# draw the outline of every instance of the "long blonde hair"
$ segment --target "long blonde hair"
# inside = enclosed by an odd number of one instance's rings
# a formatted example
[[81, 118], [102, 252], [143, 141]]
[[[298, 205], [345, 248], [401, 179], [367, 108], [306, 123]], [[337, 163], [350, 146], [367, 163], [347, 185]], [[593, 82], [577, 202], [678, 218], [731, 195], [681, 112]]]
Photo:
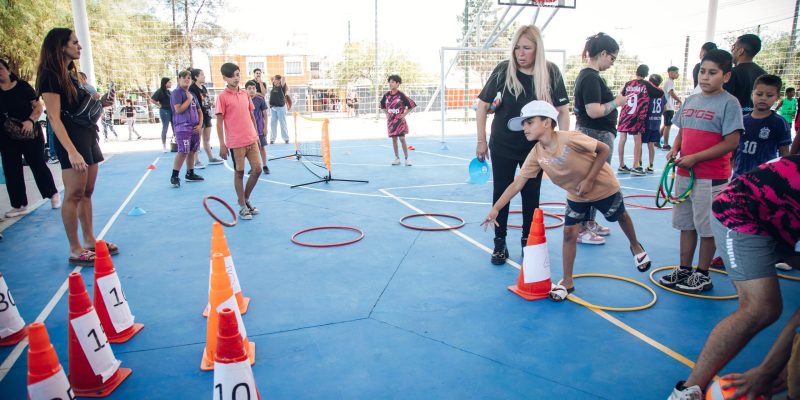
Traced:
[[515, 54], [515, 49], [521, 37], [525, 37], [535, 44], [535, 52], [533, 70], [533, 79], [534, 87], [529, 89], [535, 93], [537, 99], [550, 103], [554, 102], [550, 94], [551, 85], [547, 62], [545, 56], [545, 50], [541, 32], [535, 25], [523, 25], [515, 32], [512, 42], [509, 61], [505, 79], [505, 87], [515, 98], [526, 91], [522, 84], [517, 77], [518, 67]]

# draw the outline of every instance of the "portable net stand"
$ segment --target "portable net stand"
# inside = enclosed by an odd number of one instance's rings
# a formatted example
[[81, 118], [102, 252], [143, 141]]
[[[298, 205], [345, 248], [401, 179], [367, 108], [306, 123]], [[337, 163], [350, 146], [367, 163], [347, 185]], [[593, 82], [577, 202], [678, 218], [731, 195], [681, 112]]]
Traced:
[[[292, 184], [291, 188], [319, 183], [327, 183], [333, 181], [368, 183], [368, 180], [337, 179], [332, 177], [332, 172], [330, 158], [329, 118], [315, 118], [307, 117], [295, 112], [294, 114], [295, 150], [294, 154], [268, 159], [272, 160], [295, 157], [308, 171], [319, 179], [314, 181], [293, 185]], [[298, 129], [298, 117], [301, 122], [322, 122], [321, 134], [318, 138], [315, 134], [308, 135], [311, 130], [309, 126], [303, 126], [302, 129]]]

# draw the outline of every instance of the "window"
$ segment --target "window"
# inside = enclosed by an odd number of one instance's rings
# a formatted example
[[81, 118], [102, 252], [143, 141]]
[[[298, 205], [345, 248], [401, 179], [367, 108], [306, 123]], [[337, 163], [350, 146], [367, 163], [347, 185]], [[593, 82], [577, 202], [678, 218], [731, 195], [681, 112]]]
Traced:
[[303, 68], [303, 57], [286, 57], [284, 61], [285, 75], [302, 75], [304, 71]]
[[313, 71], [319, 71], [320, 63], [318, 62], [310, 62], [310, 70]]
[[263, 71], [265, 77], [267, 73], [265, 66], [265, 61], [255, 61], [247, 60], [247, 71], [242, 71], [242, 75], [250, 77], [254, 76], [253, 71], [258, 68]]

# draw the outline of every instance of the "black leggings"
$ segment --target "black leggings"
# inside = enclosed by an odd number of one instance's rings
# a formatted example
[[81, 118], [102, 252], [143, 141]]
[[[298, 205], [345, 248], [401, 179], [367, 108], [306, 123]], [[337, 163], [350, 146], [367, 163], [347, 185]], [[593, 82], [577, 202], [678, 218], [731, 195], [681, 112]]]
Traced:
[[[492, 172], [494, 185], [493, 190], [493, 204], [498, 200], [509, 185], [513, 182], [517, 167], [522, 167], [523, 161], [516, 160], [491, 154], [492, 168]], [[522, 237], [527, 237], [530, 230], [534, 210], [539, 207], [542, 174], [541, 171], [537, 177], [528, 181], [521, 191], [522, 199], [522, 216], [523, 220], [522, 231]], [[507, 236], [507, 225], [509, 210], [509, 205], [506, 206], [500, 210], [496, 220], [499, 226], [495, 227], [495, 237], [504, 238]]]
[[[28, 205], [22, 159], [24, 157], [31, 170], [38, 189], [43, 198], [51, 198], [57, 191], [52, 174], [45, 161], [44, 148], [44, 140], [38, 124], [32, 129], [39, 130], [38, 137], [33, 140], [14, 140], [6, 137], [0, 138], [0, 152], [2, 156], [2, 164], [6, 182], [6, 186], [12, 208], [17, 208]], [[0, 135], [6, 135], [3, 131]]]

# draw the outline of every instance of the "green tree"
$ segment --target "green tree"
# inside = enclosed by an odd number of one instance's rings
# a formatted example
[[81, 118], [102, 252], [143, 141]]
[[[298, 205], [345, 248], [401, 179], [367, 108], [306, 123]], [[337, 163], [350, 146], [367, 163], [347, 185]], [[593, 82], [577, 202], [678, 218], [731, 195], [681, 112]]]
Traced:
[[45, 35], [51, 28], [59, 26], [72, 26], [70, 2], [57, 0], [16, 0], [6, 2], [5, 7], [0, 7], [0, 57], [8, 61], [11, 69], [17, 72], [20, 78], [32, 83], [35, 77], [36, 69], [38, 65], [40, 48]]
[[[613, 93], [619, 93], [625, 83], [635, 78], [635, 73], [636, 69], [641, 62], [638, 56], [626, 53], [624, 48], [621, 43], [617, 58], [613, 67], [601, 73], [601, 77], [605, 80], [607, 85]], [[582, 59], [581, 55], [568, 56], [563, 74], [568, 94], [571, 99], [574, 94], [574, 87], [577, 77], [582, 69], [587, 67], [586, 62]], [[660, 72], [650, 71], [653, 73], [658, 73], [666, 77], [666, 72]], [[574, 100], [569, 104], [572, 107]]]
[[[343, 53], [339, 62], [335, 64], [332, 73], [335, 84], [340, 88], [345, 88], [362, 78], [374, 82], [377, 72], [375, 68], [375, 47], [373, 43], [357, 42], [351, 42], [344, 45]], [[389, 49], [380, 52], [379, 65], [383, 66], [381, 72], [387, 74], [397, 74], [401, 76], [404, 82], [419, 82], [423, 78], [418, 64], [410, 59], [407, 54]]]

